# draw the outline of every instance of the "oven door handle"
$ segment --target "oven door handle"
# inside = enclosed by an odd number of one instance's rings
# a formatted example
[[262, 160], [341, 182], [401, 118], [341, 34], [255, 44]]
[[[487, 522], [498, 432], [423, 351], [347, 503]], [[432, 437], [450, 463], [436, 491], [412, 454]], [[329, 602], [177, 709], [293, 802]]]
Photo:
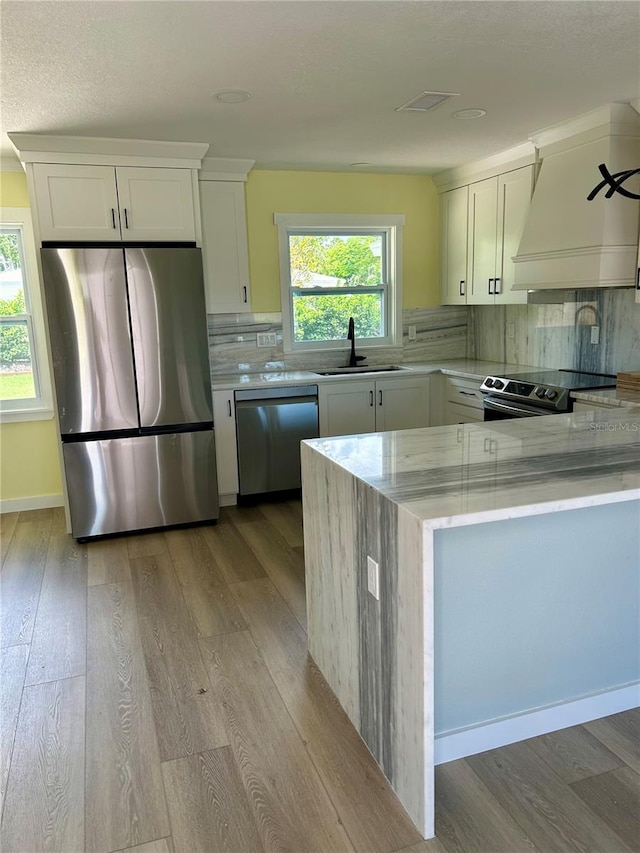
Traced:
[[484, 402], [484, 409], [522, 417], [543, 415], [556, 413], [553, 410], [521, 405], [511, 402], [502, 402], [493, 398], [485, 397]]

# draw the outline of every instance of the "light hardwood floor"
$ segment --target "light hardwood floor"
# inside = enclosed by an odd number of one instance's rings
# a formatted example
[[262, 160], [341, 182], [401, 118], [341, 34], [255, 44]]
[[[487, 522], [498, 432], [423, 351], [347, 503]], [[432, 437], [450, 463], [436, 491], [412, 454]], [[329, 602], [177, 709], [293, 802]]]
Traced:
[[362, 853], [503, 853], [573, 851], [585, 853], [627, 853], [640, 850], [640, 711], [636, 710], [445, 765], [436, 770], [436, 840], [422, 841], [306, 652], [301, 506], [294, 501], [223, 510], [219, 525], [132, 536], [80, 545], [65, 533], [61, 509], [2, 516], [2, 657], [0, 767], [1, 842], [2, 853], [137, 851], [141, 853], [242, 853], [358, 851]]

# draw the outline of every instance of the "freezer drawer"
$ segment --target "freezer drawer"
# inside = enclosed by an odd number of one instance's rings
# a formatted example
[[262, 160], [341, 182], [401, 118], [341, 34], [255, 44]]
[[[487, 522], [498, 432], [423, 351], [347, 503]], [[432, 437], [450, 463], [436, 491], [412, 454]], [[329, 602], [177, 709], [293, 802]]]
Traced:
[[318, 418], [317, 385], [298, 389], [279, 389], [236, 392], [236, 425], [238, 450], [239, 494], [243, 496], [300, 488], [301, 484], [300, 461], [300, 443], [303, 439], [319, 437]]
[[196, 432], [108, 439], [64, 444], [63, 449], [73, 537], [82, 538], [120, 532], [215, 519], [219, 515], [213, 429]]

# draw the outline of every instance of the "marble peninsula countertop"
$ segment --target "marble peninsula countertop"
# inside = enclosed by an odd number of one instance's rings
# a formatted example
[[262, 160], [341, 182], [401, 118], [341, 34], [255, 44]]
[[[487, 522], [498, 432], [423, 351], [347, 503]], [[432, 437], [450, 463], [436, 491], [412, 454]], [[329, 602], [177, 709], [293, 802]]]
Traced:
[[576, 391], [571, 393], [572, 399], [583, 402], [618, 407], [640, 406], [640, 392], [625, 391], [615, 388], [597, 389], [582, 391]]
[[344, 469], [433, 528], [451, 527], [622, 501], [640, 499], [640, 407], [549, 416], [309, 440], [303, 443], [322, 455], [325, 460]]
[[403, 370], [387, 373], [366, 373], [323, 376], [308, 370], [274, 370], [257, 373], [237, 373], [212, 376], [212, 390], [232, 390], [240, 388], [257, 388], [267, 385], [272, 387], [302, 384], [316, 384], [339, 381], [361, 379], [370, 381], [377, 376], [381, 378], [397, 376], [409, 371], [421, 373], [440, 373], [482, 381], [487, 375], [507, 375], [543, 369], [532, 366], [468, 359], [457, 359], [420, 363], [403, 363], [399, 365]]

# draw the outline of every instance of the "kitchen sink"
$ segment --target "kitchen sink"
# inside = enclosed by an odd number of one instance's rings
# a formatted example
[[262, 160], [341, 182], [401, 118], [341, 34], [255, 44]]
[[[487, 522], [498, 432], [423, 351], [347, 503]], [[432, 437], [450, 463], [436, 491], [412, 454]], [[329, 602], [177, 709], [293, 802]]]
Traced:
[[344, 367], [324, 370], [312, 371], [315, 375], [326, 376], [334, 376], [354, 374], [364, 374], [408, 370], [408, 368], [397, 366], [359, 366], [355, 367]]

